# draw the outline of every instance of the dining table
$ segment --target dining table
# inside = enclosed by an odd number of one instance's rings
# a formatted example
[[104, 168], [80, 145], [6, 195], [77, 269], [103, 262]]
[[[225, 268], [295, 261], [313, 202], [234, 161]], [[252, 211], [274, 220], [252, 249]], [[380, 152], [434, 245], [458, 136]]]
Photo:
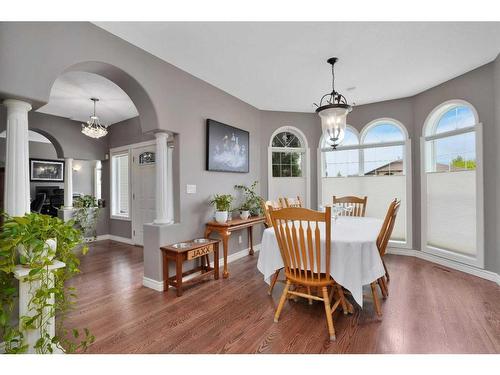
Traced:
[[[350, 292], [354, 300], [359, 306], [363, 307], [363, 287], [377, 280], [385, 274], [384, 268], [376, 242], [383, 222], [380, 218], [340, 216], [331, 220], [331, 241], [330, 274], [335, 281]], [[276, 271], [284, 267], [273, 226], [271, 227], [264, 230], [257, 266], [258, 270], [264, 275], [265, 282], [269, 284], [272, 276]], [[321, 257], [325, 260], [325, 234], [324, 223], [319, 223], [320, 229]], [[322, 262], [323, 267], [322, 272], [324, 272], [324, 262]]]

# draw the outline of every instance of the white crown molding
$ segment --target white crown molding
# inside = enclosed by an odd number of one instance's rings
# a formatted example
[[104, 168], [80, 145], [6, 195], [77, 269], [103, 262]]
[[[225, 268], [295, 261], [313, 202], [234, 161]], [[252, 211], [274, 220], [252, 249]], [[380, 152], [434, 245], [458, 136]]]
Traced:
[[463, 263], [457, 262], [434, 255], [422, 251], [411, 249], [392, 248], [388, 248], [387, 254], [391, 254], [415, 257], [450, 268], [497, 283], [497, 285], [500, 285], [500, 275], [491, 271], [486, 270], [477, 268]]

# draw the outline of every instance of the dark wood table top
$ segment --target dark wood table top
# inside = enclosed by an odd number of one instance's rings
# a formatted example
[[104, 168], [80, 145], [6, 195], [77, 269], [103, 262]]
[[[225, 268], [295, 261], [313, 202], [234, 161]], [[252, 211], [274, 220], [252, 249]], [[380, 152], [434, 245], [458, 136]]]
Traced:
[[236, 218], [228, 221], [224, 223], [220, 223], [215, 221], [211, 221], [207, 222], [206, 226], [219, 227], [228, 227], [241, 226], [246, 224], [250, 225], [260, 223], [258, 222], [263, 222], [266, 220], [265, 216], [252, 216], [247, 219]]

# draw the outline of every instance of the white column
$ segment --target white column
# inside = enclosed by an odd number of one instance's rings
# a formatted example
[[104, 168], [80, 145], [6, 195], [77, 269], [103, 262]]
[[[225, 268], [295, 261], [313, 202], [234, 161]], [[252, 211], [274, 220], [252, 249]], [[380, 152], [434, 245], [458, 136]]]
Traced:
[[[29, 303], [32, 298], [34, 293], [40, 288], [40, 281], [35, 280], [31, 282], [26, 281], [26, 277], [29, 275], [30, 269], [26, 268], [22, 265], [17, 265], [14, 272], [14, 276], [19, 280], [19, 316], [34, 316], [34, 307], [30, 306]], [[28, 345], [27, 353], [32, 354], [36, 352], [34, 347], [37, 341], [40, 337], [40, 332], [36, 329], [25, 330], [19, 321], [19, 330], [24, 334], [23, 343]], [[55, 260], [54, 260], [53, 264], [48, 266], [49, 271], [51, 271], [49, 278], [50, 285], [53, 285], [54, 279], [53, 271], [65, 267], [65, 263]], [[51, 337], [55, 337], [55, 317], [48, 317], [49, 311], [47, 307], [45, 315], [48, 319], [47, 324], [48, 332]], [[53, 293], [47, 302], [52, 305], [54, 302], [54, 296]], [[60, 352], [58, 348], [53, 348], [56, 353]]]
[[173, 146], [168, 146], [167, 151], [167, 194], [168, 192], [167, 201], [167, 217], [169, 222], [172, 223], [174, 222], [174, 217], [173, 194], [173, 153], [174, 149]]
[[165, 224], [169, 223], [168, 212], [168, 166], [167, 143], [168, 134], [164, 132], [155, 133], [156, 141], [156, 217], [154, 221], [155, 224]]
[[65, 158], [64, 182], [64, 210], [71, 210], [73, 207], [73, 158]]
[[4, 205], [6, 213], [12, 216], [22, 216], [26, 213], [30, 213], [30, 193], [29, 170], [29, 148], [28, 125], [28, 113], [32, 108], [30, 104], [24, 101], [8, 99], [2, 102], [7, 108], [6, 149], [5, 184], [5, 198]]

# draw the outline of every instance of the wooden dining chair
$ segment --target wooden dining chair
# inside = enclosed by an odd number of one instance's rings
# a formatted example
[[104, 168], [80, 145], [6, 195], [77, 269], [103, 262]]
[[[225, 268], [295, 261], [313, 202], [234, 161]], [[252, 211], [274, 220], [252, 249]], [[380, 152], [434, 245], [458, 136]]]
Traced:
[[352, 207], [351, 211], [344, 211], [339, 214], [339, 216], [352, 216], [363, 217], [365, 216], [367, 201], [367, 196], [361, 198], [354, 196], [349, 196], [339, 197], [333, 196], [333, 204], [338, 204], [345, 208]]
[[390, 280], [390, 276], [383, 258], [386, 252], [388, 243], [392, 234], [396, 220], [397, 216], [401, 203], [396, 197], [390, 204], [387, 212], [380, 232], [377, 239], [377, 246], [384, 266], [385, 272], [385, 277], [388, 283]]
[[[264, 227], [268, 228], [272, 227], [272, 223], [270, 213], [270, 208], [277, 210], [283, 208], [282, 204], [281, 197], [279, 201], [270, 201], [272, 200], [265, 201], [261, 198], [261, 208], [267, 220], [264, 223]], [[281, 268], [276, 270], [271, 279], [270, 284], [268, 291], [268, 295], [272, 295], [273, 290], [278, 280], [280, 272], [283, 269]], [[284, 282], [284, 280], [279, 280], [280, 282]]]
[[266, 222], [265, 220], [264, 225], [267, 229], [268, 228], [272, 227], [272, 223], [271, 218], [269, 212], [269, 207], [271, 207], [274, 209], [280, 209], [284, 207], [281, 202], [282, 201], [274, 201], [270, 200], [264, 201], [262, 198], [260, 201], [260, 205], [263, 213], [266, 218]]
[[[274, 321], [278, 322], [282, 310], [286, 301], [290, 295], [309, 299], [310, 303], [314, 300], [323, 301], [325, 310], [330, 340], [335, 341], [335, 332], [332, 315], [341, 303], [345, 309], [345, 301], [342, 287], [330, 276], [331, 244], [331, 208], [327, 207], [325, 213], [302, 208], [285, 208], [278, 210], [271, 209], [270, 213], [280, 252], [283, 260], [286, 279], [286, 284], [275, 313]], [[339, 297], [332, 307], [328, 291], [328, 287], [336, 288]], [[321, 253], [321, 231], [324, 231], [325, 251], [324, 257]], [[321, 289], [321, 297], [311, 293], [311, 288]], [[291, 285], [305, 288], [306, 291], [290, 290]], [[322, 268], [321, 261], [326, 262]]]
[[303, 203], [299, 195], [298, 197], [297, 195], [296, 199], [292, 198], [280, 198], [281, 204], [282, 202], [282, 207], [287, 208], [304, 208]]
[[383, 298], [387, 298], [389, 293], [388, 289], [389, 275], [386, 265], [383, 258], [385, 254], [390, 237], [391, 237], [401, 202], [396, 199], [394, 199], [390, 204], [383, 223], [376, 242], [385, 271], [385, 275], [378, 279], [377, 281], [370, 284], [375, 308], [377, 315], [381, 316], [382, 315], [376, 289], [377, 283], [381, 291]]

